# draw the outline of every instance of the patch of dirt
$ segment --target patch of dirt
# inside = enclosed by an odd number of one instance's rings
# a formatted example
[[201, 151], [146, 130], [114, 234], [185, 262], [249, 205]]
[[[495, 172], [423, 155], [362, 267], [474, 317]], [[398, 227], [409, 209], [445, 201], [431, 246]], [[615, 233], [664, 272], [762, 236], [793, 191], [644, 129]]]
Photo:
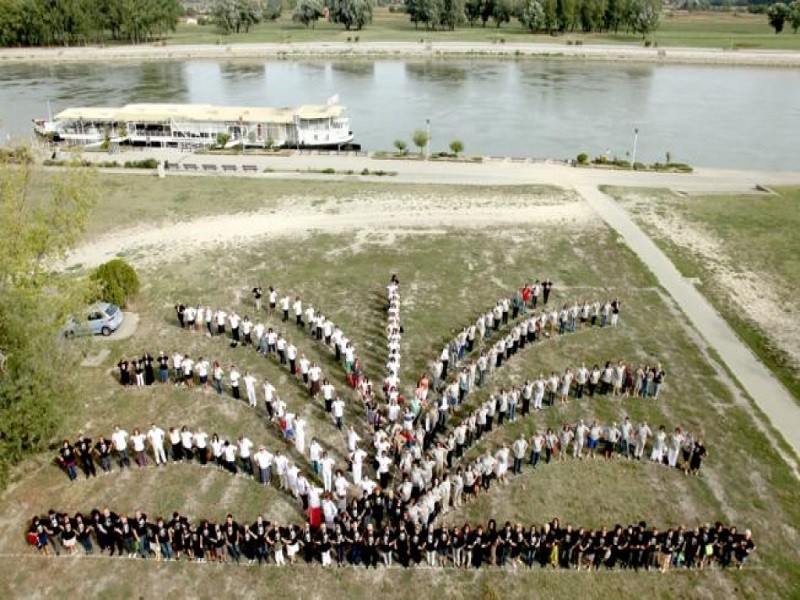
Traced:
[[713, 233], [694, 223], [690, 223], [680, 216], [677, 211], [669, 210], [669, 201], [661, 197], [655, 198], [644, 194], [626, 193], [623, 199], [625, 206], [649, 229], [656, 231], [659, 237], [679, 247], [687, 249], [701, 261], [711, 275], [711, 282], [703, 282], [719, 287], [731, 300], [738, 312], [765, 332], [777, 347], [789, 355], [796, 368], [800, 369], [800, 321], [793, 317], [798, 307], [782, 299], [775, 282], [763, 274], [748, 270], [726, 253], [724, 242]]
[[384, 193], [372, 196], [357, 196], [342, 209], [331, 214], [309, 199], [292, 198], [280, 203], [277, 210], [210, 216], [160, 227], [142, 226], [116, 232], [87, 244], [73, 251], [63, 265], [90, 268], [121, 254], [138, 266], [151, 266], [162, 259], [163, 253], [142, 251], [154, 248], [169, 248], [169, 255], [174, 260], [215, 245], [224, 245], [233, 250], [252, 238], [270, 236], [286, 236], [303, 237], [312, 231], [339, 232], [351, 230], [367, 230], [355, 238], [352, 250], [358, 250], [366, 241], [391, 244], [395, 236], [445, 227], [478, 228], [500, 224], [517, 225], [538, 224], [555, 226], [576, 225], [587, 226], [598, 219], [588, 205], [566, 192], [549, 196], [514, 196], [489, 194], [476, 198], [466, 198]]

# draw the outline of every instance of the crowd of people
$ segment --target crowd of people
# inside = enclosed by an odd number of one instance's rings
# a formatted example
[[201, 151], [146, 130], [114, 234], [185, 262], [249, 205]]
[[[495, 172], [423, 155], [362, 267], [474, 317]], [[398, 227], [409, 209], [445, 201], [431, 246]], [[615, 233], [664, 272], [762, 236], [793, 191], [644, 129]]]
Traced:
[[131, 558], [253, 564], [345, 566], [388, 567], [517, 568], [540, 568], [583, 570], [638, 570], [702, 569], [714, 566], [743, 568], [757, 547], [750, 531], [717, 522], [689, 528], [682, 525], [659, 529], [644, 522], [591, 529], [554, 520], [541, 525], [499, 524], [493, 519], [484, 524], [456, 526], [412, 523], [401, 500], [377, 491], [342, 511], [332, 523], [295, 525], [270, 522], [259, 515], [252, 523], [236, 521], [231, 513], [219, 522], [203, 518], [195, 522], [175, 511], [170, 518], [149, 519], [145, 512], [117, 513], [105, 508], [71, 515], [50, 510], [46, 516], [34, 516], [28, 526], [27, 541], [42, 554], [105, 554]]

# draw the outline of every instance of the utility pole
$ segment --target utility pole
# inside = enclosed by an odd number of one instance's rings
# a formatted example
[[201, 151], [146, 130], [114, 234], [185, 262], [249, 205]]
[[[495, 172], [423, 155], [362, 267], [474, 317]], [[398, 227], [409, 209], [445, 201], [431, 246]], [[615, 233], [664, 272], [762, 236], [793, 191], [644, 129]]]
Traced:
[[638, 136], [639, 131], [638, 128], [634, 128], [634, 136], [632, 152], [631, 157], [631, 164], [630, 168], [634, 170], [634, 165], [636, 161], [636, 155]]

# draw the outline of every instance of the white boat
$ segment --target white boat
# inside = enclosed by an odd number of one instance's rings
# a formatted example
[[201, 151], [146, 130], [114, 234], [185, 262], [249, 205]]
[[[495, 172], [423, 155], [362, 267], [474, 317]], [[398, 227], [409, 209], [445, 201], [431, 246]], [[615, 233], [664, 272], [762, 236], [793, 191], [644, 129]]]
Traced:
[[344, 108], [335, 96], [323, 105], [309, 105], [292, 108], [241, 107], [200, 104], [129, 104], [119, 108], [109, 107], [91, 107], [69, 108], [58, 113], [51, 120], [37, 119], [32, 122], [35, 132], [54, 141], [97, 149], [113, 144], [164, 147], [199, 147], [216, 145], [226, 139], [226, 147], [323, 148], [355, 147], [352, 143], [354, 137]]

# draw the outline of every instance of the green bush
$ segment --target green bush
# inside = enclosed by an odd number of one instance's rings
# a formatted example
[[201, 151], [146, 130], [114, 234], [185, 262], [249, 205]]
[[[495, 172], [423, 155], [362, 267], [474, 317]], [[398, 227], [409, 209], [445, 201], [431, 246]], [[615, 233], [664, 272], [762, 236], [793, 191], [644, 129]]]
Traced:
[[321, 170], [320, 173], [327, 174], [335, 174], [335, 169], [331, 167], [329, 167]]
[[95, 299], [113, 303], [123, 307], [138, 294], [140, 287], [139, 278], [134, 268], [124, 260], [116, 258], [95, 268], [90, 275], [90, 280], [96, 284], [96, 295]]
[[636, 170], [645, 170], [646, 166], [642, 163], [638, 161], [637, 161], [633, 163], [633, 169]]
[[159, 161], [155, 159], [152, 158], [148, 159], [139, 160], [131, 161], [126, 161], [124, 164], [124, 168], [154, 169], [158, 168]]
[[370, 174], [370, 170], [367, 168], [365, 168], [361, 171], [361, 175], [365, 176]]
[[577, 155], [577, 162], [580, 164], [585, 164], [587, 163], [589, 159], [588, 154], [584, 153], [581, 153]]

